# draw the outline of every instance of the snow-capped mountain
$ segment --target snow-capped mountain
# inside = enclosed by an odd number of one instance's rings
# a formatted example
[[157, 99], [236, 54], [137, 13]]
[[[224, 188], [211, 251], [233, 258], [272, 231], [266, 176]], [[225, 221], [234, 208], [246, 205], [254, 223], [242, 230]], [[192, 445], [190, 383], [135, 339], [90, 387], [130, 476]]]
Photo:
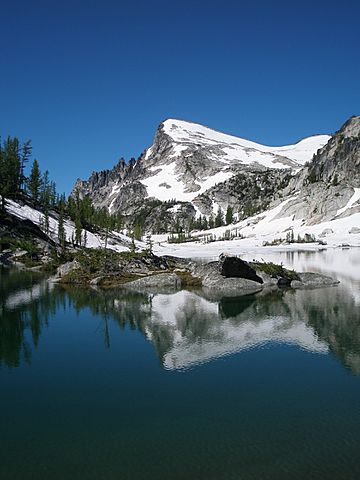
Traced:
[[[95, 173], [86, 181], [78, 180], [75, 187], [81, 196], [90, 195], [96, 207], [107, 207], [112, 212], [119, 211], [130, 218], [143, 213], [150, 225], [160, 223], [160, 229], [177, 217], [194, 217], [199, 214], [206, 215], [217, 212], [219, 206], [225, 210], [229, 204], [236, 212], [241, 210], [241, 197], [235, 192], [239, 184], [236, 177], [241, 174], [241, 182], [249, 177], [251, 185], [256, 181], [261, 190], [266, 190], [266, 203], [276, 197], [276, 190], [284, 187], [283, 180], [301, 169], [305, 162], [310, 161], [315, 153], [329, 141], [330, 137], [326, 135], [320, 135], [307, 138], [293, 145], [278, 147], [269, 147], [219, 132], [198, 124], [169, 118], [159, 126], [153, 143], [136, 162], [126, 164], [123, 160], [111, 170]], [[160, 202], [168, 202], [167, 208], [160, 207]], [[246, 191], [243, 184], [241, 190]], [[154, 213], [154, 208], [160, 210]], [[221, 194], [216, 193], [220, 188]]]

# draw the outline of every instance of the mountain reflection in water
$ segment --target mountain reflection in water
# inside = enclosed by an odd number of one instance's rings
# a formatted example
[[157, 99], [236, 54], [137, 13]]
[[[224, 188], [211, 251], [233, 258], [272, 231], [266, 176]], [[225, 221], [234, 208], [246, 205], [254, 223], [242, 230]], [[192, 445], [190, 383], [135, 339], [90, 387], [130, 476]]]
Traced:
[[122, 328], [128, 327], [138, 330], [153, 344], [163, 367], [170, 370], [185, 369], [237, 352], [275, 342], [296, 345], [302, 349], [321, 354], [331, 352], [348, 369], [355, 374], [360, 374], [360, 313], [354, 297], [348, 289], [339, 287], [300, 291], [285, 291], [270, 295], [215, 299], [206, 292], [181, 290], [176, 292], [138, 293], [119, 290], [95, 290], [54, 286], [38, 275], [2, 268], [0, 276], [0, 366], [17, 367], [23, 362], [30, 363], [34, 350], [41, 339], [41, 332], [47, 328], [57, 310], [62, 309], [71, 313], [87, 308], [95, 315], [100, 317], [102, 326], [95, 334], [103, 334], [105, 348], [111, 348], [110, 321]]

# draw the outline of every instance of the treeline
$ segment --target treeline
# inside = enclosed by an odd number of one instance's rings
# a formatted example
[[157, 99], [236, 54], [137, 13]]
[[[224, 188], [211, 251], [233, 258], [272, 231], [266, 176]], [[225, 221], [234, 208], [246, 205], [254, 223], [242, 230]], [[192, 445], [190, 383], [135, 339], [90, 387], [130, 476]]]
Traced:
[[211, 229], [217, 227], [219, 227], [233, 223], [234, 217], [233, 208], [229, 205], [227, 208], [225, 215], [221, 207], [220, 206], [216, 215], [212, 214], [208, 217], [200, 215], [197, 219], [193, 221], [192, 226], [191, 224], [192, 229], [203, 230]]
[[18, 138], [7, 137], [7, 139], [0, 143], [0, 186], [1, 206], [3, 211], [5, 208], [5, 198], [16, 200], [30, 200], [35, 207], [39, 206], [53, 208], [57, 205], [59, 198], [56, 192], [56, 183], [50, 180], [48, 171], [41, 173], [36, 158], [33, 162], [30, 175], [26, 177], [25, 170], [30, 159], [32, 148], [30, 140], [21, 144]]

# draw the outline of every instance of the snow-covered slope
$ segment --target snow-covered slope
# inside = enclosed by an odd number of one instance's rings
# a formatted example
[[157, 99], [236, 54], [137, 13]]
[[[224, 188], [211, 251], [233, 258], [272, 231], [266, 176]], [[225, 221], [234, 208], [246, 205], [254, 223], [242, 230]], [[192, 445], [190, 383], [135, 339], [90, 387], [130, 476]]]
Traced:
[[[171, 255], [188, 258], [213, 258], [225, 251], [236, 254], [251, 249], [267, 246], [278, 243], [278, 248], [296, 250], [326, 248], [326, 245], [316, 245], [312, 243], [298, 243], [286, 244], [286, 236], [292, 231], [295, 240], [299, 237], [303, 240], [306, 235], [310, 235], [330, 247], [349, 246], [360, 246], [360, 211], [351, 212], [360, 198], [360, 189], [355, 189], [348, 205], [337, 212], [332, 219], [311, 225], [306, 224], [306, 218], [297, 218], [293, 215], [288, 215], [287, 210], [291, 204], [296, 205], [297, 195], [290, 197], [264, 212], [233, 224], [202, 231], [193, 232], [192, 236], [199, 241], [180, 244], [169, 244], [165, 235], [155, 235], [155, 253], [159, 255]], [[238, 238], [231, 240], [223, 240], [226, 233]], [[205, 242], [211, 237], [217, 240], [210, 243]], [[360, 201], [357, 205], [360, 209]]]
[[153, 144], [146, 152], [143, 162], [146, 172], [146, 177], [139, 180], [146, 188], [148, 196], [164, 201], [174, 200], [191, 202], [197, 197], [216, 185], [229, 179], [235, 174], [246, 169], [290, 169], [297, 172], [305, 162], [310, 161], [314, 154], [330, 140], [329, 135], [320, 135], [307, 138], [294, 145], [275, 147], [264, 146], [247, 140], [222, 133], [198, 124], [174, 119], [169, 119], [161, 124]]
[[[310, 160], [317, 150], [326, 144], [331, 137], [327, 135], [319, 135], [308, 137], [293, 145], [276, 147], [266, 146], [247, 140], [226, 134], [195, 123], [173, 119], [168, 119], [163, 124], [164, 133], [170, 137], [175, 143], [173, 157], [183, 154], [190, 147], [195, 146], [198, 148], [208, 148], [210, 153], [214, 159], [225, 164], [238, 163], [245, 165], [249, 165], [257, 163], [267, 168], [300, 168], [305, 162]], [[210, 147], [214, 147], [217, 149], [212, 151]]]
[[[41, 225], [44, 224], [44, 214], [41, 212], [25, 204], [20, 204], [12, 200], [6, 199], [6, 208], [7, 212], [22, 220], [29, 220], [41, 228]], [[132, 240], [125, 235], [117, 232], [111, 232], [109, 236], [107, 244], [108, 248], [120, 252], [125, 251], [129, 251]], [[84, 229], [82, 231], [82, 237], [86, 239], [86, 247], [91, 248], [104, 248], [104, 239], [101, 235], [93, 233]], [[58, 221], [56, 217], [52, 215], [49, 215], [49, 237], [56, 242], [58, 237]], [[66, 239], [69, 243], [74, 236], [75, 238], [75, 224], [70, 220], [64, 220], [64, 226]], [[136, 245], [139, 249], [143, 249], [147, 246], [142, 242], [135, 241]]]

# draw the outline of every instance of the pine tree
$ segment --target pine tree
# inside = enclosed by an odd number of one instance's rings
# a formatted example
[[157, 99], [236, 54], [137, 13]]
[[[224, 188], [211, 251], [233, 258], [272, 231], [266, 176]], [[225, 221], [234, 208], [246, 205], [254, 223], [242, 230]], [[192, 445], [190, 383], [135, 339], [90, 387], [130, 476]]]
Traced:
[[220, 206], [219, 207], [218, 212], [215, 219], [215, 227], [219, 227], [224, 225], [224, 217], [223, 212]]
[[50, 229], [49, 214], [49, 210], [47, 205], [44, 209], [44, 230], [47, 235], [49, 234]]
[[19, 149], [19, 142], [17, 138], [7, 137], [0, 149], [0, 193], [2, 201], [2, 209], [5, 210], [5, 197], [17, 199], [19, 192], [20, 194], [21, 180], [21, 161]]
[[153, 243], [151, 233], [148, 233], [146, 236], [146, 242], [147, 248], [150, 254], [154, 253], [153, 252]]
[[133, 229], [134, 238], [140, 241], [142, 237], [142, 230], [141, 225], [137, 224], [136, 224]]
[[212, 213], [209, 218], [209, 220], [208, 224], [210, 229], [214, 228], [215, 224], [214, 217]]
[[40, 201], [41, 206], [49, 205], [50, 203], [50, 190], [49, 177], [49, 173], [47, 169], [42, 176], [41, 179]]
[[133, 230], [131, 233], [131, 251], [133, 254], [136, 250], [135, 237]]
[[62, 197], [59, 203], [59, 209], [58, 230], [58, 240], [63, 254], [65, 250], [66, 235], [65, 233], [64, 222], [64, 207], [65, 207], [64, 203], [65, 203]]
[[233, 208], [229, 205], [228, 205], [226, 213], [226, 215], [225, 219], [226, 225], [233, 223]]
[[32, 141], [28, 140], [23, 144], [21, 151], [20, 170], [20, 188], [23, 190], [26, 184], [26, 178], [24, 173], [26, 164], [29, 160], [32, 150], [31, 142]]
[[41, 175], [38, 162], [36, 159], [34, 159], [30, 174], [28, 181], [28, 188], [31, 198], [35, 205], [38, 203], [39, 199], [40, 191], [41, 191], [42, 183]]
[[76, 215], [75, 222], [75, 242], [77, 245], [81, 245], [82, 236], [82, 227], [80, 217], [80, 212], [78, 211]]

